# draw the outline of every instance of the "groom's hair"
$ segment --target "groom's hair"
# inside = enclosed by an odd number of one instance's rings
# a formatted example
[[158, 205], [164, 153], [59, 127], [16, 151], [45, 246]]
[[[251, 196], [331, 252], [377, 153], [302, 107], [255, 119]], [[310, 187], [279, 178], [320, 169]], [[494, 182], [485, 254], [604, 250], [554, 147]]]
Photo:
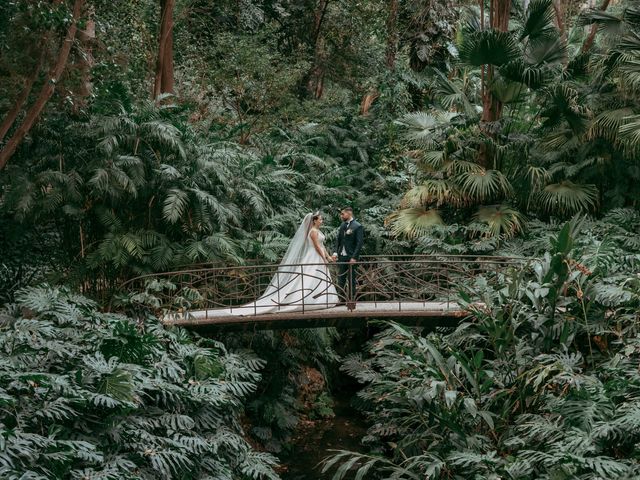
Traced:
[[349, 212], [347, 213], [353, 214], [353, 208], [351, 207], [345, 207], [340, 210], [343, 212]]

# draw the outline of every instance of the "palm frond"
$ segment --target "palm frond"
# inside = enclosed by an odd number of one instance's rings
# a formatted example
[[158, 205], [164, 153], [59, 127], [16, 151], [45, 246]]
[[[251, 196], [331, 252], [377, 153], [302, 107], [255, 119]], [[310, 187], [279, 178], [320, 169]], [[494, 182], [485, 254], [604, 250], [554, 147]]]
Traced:
[[483, 170], [478, 171], [471, 171], [458, 174], [455, 178], [463, 195], [474, 201], [483, 202], [488, 200], [507, 196], [513, 191], [509, 181], [503, 173], [497, 170]]
[[627, 107], [611, 110], [606, 110], [602, 112], [592, 120], [591, 125], [587, 133], [588, 138], [593, 139], [598, 137], [603, 138], [615, 143], [617, 141], [620, 130], [627, 120], [633, 113], [632, 109]]
[[186, 212], [189, 202], [188, 197], [188, 193], [178, 188], [169, 189], [167, 196], [165, 198], [163, 206], [163, 218], [170, 223], [177, 223]]
[[500, 77], [495, 77], [489, 86], [489, 87], [495, 98], [496, 98], [505, 104], [516, 103], [522, 100], [522, 95], [528, 90], [523, 83], [511, 81]]
[[490, 65], [499, 66], [506, 64], [516, 59], [520, 52], [518, 45], [513, 35], [508, 32], [504, 32], [492, 30], [486, 30], [470, 33], [465, 35], [459, 49], [460, 60], [465, 63], [474, 66]]
[[474, 216], [475, 220], [488, 225], [490, 234], [495, 237], [503, 236], [505, 238], [510, 238], [522, 232], [524, 223], [522, 215], [516, 210], [511, 207], [503, 205], [490, 206], [480, 207]]
[[541, 208], [547, 212], [565, 215], [571, 215], [576, 213], [592, 211], [598, 205], [598, 189], [593, 185], [582, 185], [573, 183], [567, 180], [559, 183], [548, 185], [539, 193], [539, 200]]
[[448, 205], [457, 206], [461, 204], [460, 194], [455, 184], [447, 180], [429, 179], [423, 182], [419, 185], [412, 188], [404, 195], [401, 205], [404, 208], [415, 208], [422, 207], [434, 204], [438, 207], [444, 205]]
[[423, 208], [411, 208], [407, 209], [402, 209], [392, 214], [385, 220], [385, 224], [389, 227], [393, 235], [400, 236], [405, 236], [409, 238], [415, 238], [428, 233], [430, 229], [436, 226], [443, 225], [444, 223], [437, 210], [433, 209], [427, 210]]
[[548, 39], [540, 40], [527, 49], [525, 57], [528, 64], [538, 66], [551, 66], [555, 64], [560, 64], [568, 58], [567, 43], [561, 38], [550, 38]]
[[446, 109], [451, 110], [455, 108], [458, 111], [464, 112], [468, 116], [472, 118], [477, 117], [478, 113], [467, 96], [459, 85], [455, 81], [450, 79], [442, 72], [438, 70], [434, 70], [438, 84], [437, 82], [436, 92], [440, 102]]
[[588, 125], [588, 121], [589, 111], [580, 100], [580, 94], [578, 90], [572, 86], [566, 83], [563, 83], [546, 88], [547, 106], [541, 115], [547, 118], [544, 125], [548, 127], [555, 127], [564, 120], [575, 133], [581, 133], [585, 131]]
[[420, 111], [407, 114], [394, 122], [406, 128], [404, 136], [406, 140], [423, 146], [430, 145], [434, 142], [445, 127], [447, 126], [451, 119], [458, 115], [457, 113], [434, 112], [424, 112]]
[[558, 37], [558, 33], [555, 27], [554, 20], [555, 13], [553, 9], [553, 0], [531, 0], [527, 9], [524, 23], [519, 36], [520, 41], [527, 39], [534, 44], [540, 41], [547, 40], [551, 38]]
[[631, 147], [636, 148], [640, 145], [640, 115], [632, 115], [623, 117], [622, 122], [623, 122], [619, 129], [621, 139], [628, 143]]
[[623, 19], [619, 16], [593, 8], [582, 13], [577, 20], [577, 25], [584, 26], [596, 24], [600, 29], [605, 30], [608, 35], [615, 35], [619, 33], [623, 26]]

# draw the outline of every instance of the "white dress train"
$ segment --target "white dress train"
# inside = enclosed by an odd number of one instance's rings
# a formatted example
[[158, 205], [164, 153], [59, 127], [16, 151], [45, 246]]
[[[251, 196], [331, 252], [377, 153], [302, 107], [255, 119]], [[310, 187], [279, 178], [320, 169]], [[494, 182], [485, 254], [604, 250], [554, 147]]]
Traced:
[[[246, 316], [314, 310], [334, 307], [338, 303], [339, 299], [328, 268], [323, 257], [315, 249], [311, 238], [312, 224], [314, 214], [308, 213], [304, 218], [291, 241], [276, 272], [262, 295], [255, 301], [235, 307], [191, 311], [186, 314], [192, 319], [214, 318], [224, 316]], [[325, 235], [318, 230], [318, 240], [324, 250]]]
[[[315, 310], [334, 307], [338, 303], [339, 298], [328, 268], [323, 257], [315, 249], [309, 231], [305, 239], [305, 244], [296, 265], [289, 265], [281, 264], [264, 293], [254, 302], [237, 307], [227, 309], [231, 315], [254, 315], [293, 312], [307, 310]], [[318, 230], [318, 241], [324, 249], [325, 235]]]

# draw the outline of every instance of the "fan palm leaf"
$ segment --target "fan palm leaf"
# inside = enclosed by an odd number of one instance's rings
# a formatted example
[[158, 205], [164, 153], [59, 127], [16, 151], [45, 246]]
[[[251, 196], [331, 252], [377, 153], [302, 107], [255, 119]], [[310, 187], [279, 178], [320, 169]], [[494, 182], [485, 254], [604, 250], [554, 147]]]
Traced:
[[569, 162], [556, 162], [549, 167], [548, 171], [551, 176], [567, 178], [571, 178], [575, 177], [588, 168], [594, 165], [597, 165], [602, 162], [602, 157], [591, 156], [571, 163]]
[[531, 65], [541, 66], [546, 65], [560, 64], [567, 59], [568, 54], [566, 42], [560, 38], [548, 38], [538, 42], [527, 49], [525, 56], [526, 62]]
[[640, 8], [636, 5], [631, 5], [624, 9], [623, 18], [626, 23], [632, 28], [637, 30], [640, 26]]
[[511, 81], [503, 78], [495, 77], [490, 85], [490, 89], [496, 99], [505, 104], [518, 102], [522, 99], [522, 95], [525, 91], [527, 86], [522, 83]]
[[537, 89], [546, 84], [551, 80], [550, 70], [543, 66], [531, 65], [525, 62], [523, 58], [519, 58], [500, 67], [499, 72], [502, 77], [515, 82], [519, 82], [533, 89]]
[[638, 50], [640, 50], [640, 32], [630, 31], [624, 34], [620, 40], [616, 45], [616, 50], [622, 54], [622, 59], [623, 61], [628, 58], [628, 55], [634, 56], [634, 57], [638, 55]]
[[556, 128], [541, 139], [540, 146], [546, 152], [568, 151], [580, 147], [583, 142], [583, 136], [576, 134], [571, 128], [567, 127], [565, 128]]
[[541, 208], [550, 213], [555, 213], [563, 215], [571, 215], [580, 212], [592, 211], [598, 205], [598, 191], [595, 185], [582, 185], [566, 180], [560, 183], [548, 185], [538, 194], [538, 200]]
[[564, 121], [568, 124], [573, 131], [577, 133], [583, 133], [588, 126], [588, 122], [589, 110], [581, 100], [580, 95], [577, 89], [566, 83], [562, 83], [546, 89], [546, 102], [547, 106], [541, 115], [546, 118], [545, 123], [545, 127], [553, 127]]
[[589, 9], [581, 14], [578, 18], [576, 24], [579, 26], [598, 25], [599, 30], [604, 30], [609, 35], [616, 35], [620, 33], [623, 27], [623, 18], [614, 14], [608, 13], [599, 9]]
[[483, 170], [466, 172], [457, 175], [455, 178], [463, 195], [473, 201], [483, 202], [487, 200], [503, 197], [511, 193], [512, 189], [511, 185], [505, 175], [501, 172], [497, 170]]
[[640, 56], [633, 59], [628, 59], [621, 61], [618, 68], [619, 72], [620, 83], [624, 90], [628, 91], [631, 94], [637, 94], [640, 90]]
[[439, 206], [446, 204], [457, 206], [462, 204], [460, 194], [455, 184], [448, 180], [442, 179], [428, 179], [421, 184], [410, 189], [404, 196], [401, 205], [403, 207], [417, 208], [432, 204]]
[[592, 120], [591, 124], [587, 133], [588, 139], [603, 138], [613, 142], [617, 142], [621, 127], [625, 124], [625, 119], [633, 115], [633, 109], [626, 107], [612, 110], [606, 110], [602, 112]]
[[484, 171], [483, 167], [474, 162], [458, 159], [453, 159], [445, 162], [442, 166], [442, 170], [448, 174], [446, 175], [453, 175], [467, 173], [479, 173]]
[[543, 167], [528, 165], [525, 172], [525, 177], [527, 180], [530, 187], [533, 191], [539, 191], [543, 186], [547, 184], [550, 179], [550, 174], [548, 170]]
[[404, 137], [407, 141], [424, 146], [431, 145], [437, 139], [439, 134], [448, 126], [450, 121], [458, 115], [457, 113], [447, 112], [429, 112], [420, 111], [409, 113], [394, 122], [406, 128]]
[[478, 113], [463, 90], [456, 81], [450, 79], [443, 73], [437, 69], [433, 71], [435, 72], [437, 82], [436, 93], [442, 106], [449, 110], [454, 109], [463, 112], [470, 117], [476, 117]]
[[555, 13], [553, 9], [553, 0], [532, 0], [529, 4], [526, 13], [526, 17], [519, 36], [520, 41], [527, 39], [533, 43], [546, 40], [550, 38], [558, 37], [558, 33], [555, 27], [554, 22]]
[[404, 236], [410, 238], [415, 238], [425, 234], [432, 228], [438, 226], [443, 225], [444, 223], [438, 211], [434, 209], [416, 208], [408, 208], [399, 210], [390, 215], [385, 222], [389, 227], [393, 235], [398, 236]]
[[634, 149], [637, 149], [640, 145], [640, 115], [631, 115], [624, 118], [624, 124], [620, 126], [619, 130], [620, 136], [628, 145]]
[[520, 54], [520, 50], [514, 37], [511, 33], [492, 30], [484, 30], [470, 33], [465, 35], [459, 48], [459, 54], [461, 62], [478, 67], [484, 65], [491, 65], [500, 66], [516, 59]]
[[444, 150], [436, 150], [434, 151], [430, 151], [420, 152], [422, 154], [417, 163], [420, 167], [427, 171], [440, 168], [445, 162], [446, 154]]
[[486, 206], [480, 207], [478, 211], [474, 214], [474, 219], [479, 222], [484, 223], [488, 225], [491, 236], [501, 236], [510, 238], [522, 231], [524, 222], [522, 216], [517, 210], [505, 205], [496, 205], [494, 206]]

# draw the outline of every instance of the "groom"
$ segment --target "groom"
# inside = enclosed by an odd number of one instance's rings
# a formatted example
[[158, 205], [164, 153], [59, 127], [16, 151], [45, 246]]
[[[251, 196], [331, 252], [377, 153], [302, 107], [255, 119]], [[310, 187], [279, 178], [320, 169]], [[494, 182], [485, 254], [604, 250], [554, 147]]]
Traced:
[[[334, 250], [333, 261], [339, 261], [339, 269], [338, 280], [339, 294], [346, 303], [349, 310], [355, 309], [356, 277], [357, 262], [363, 245], [364, 237], [364, 230], [362, 225], [353, 218], [353, 209], [348, 207], [341, 209], [340, 216], [343, 222], [339, 228]], [[348, 284], [348, 289], [345, 289], [345, 284]]]

